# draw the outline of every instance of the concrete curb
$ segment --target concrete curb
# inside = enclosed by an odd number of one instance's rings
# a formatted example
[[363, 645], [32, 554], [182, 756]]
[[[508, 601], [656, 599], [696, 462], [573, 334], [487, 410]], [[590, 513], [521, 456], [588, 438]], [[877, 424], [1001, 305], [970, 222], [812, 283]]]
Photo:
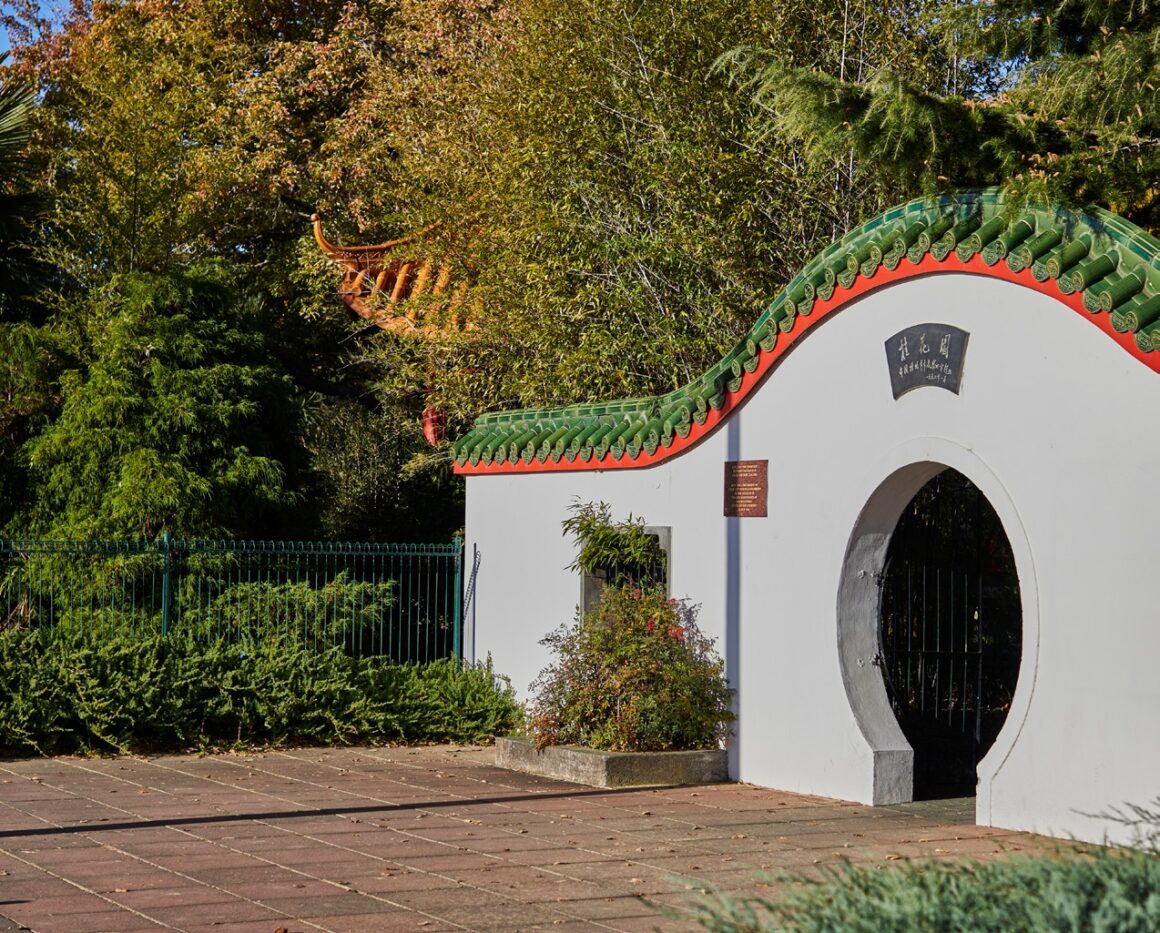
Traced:
[[726, 750], [710, 750], [659, 752], [608, 752], [573, 746], [553, 746], [537, 751], [530, 739], [519, 737], [496, 737], [496, 766], [560, 780], [606, 788], [649, 786], [670, 786], [724, 782], [729, 780]]

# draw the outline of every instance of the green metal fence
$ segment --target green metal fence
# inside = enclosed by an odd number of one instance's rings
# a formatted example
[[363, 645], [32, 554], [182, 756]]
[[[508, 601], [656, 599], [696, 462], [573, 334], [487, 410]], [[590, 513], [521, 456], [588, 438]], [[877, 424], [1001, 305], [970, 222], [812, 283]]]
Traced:
[[338, 645], [355, 655], [385, 655], [400, 661], [426, 661], [461, 656], [462, 545], [458, 537], [452, 544], [391, 544], [307, 542], [173, 540], [165, 536], [155, 541], [0, 541], [0, 628], [19, 626], [187, 635], [202, 639], [290, 638], [317, 647]]

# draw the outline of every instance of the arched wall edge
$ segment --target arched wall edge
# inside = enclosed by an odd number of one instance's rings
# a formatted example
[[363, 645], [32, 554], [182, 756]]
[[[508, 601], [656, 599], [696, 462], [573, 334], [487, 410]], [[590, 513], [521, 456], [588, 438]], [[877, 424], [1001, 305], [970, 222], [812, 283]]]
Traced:
[[1119, 333], [1112, 327], [1110, 314], [1089, 312], [1084, 306], [1082, 293], [1063, 294], [1055, 280], [1038, 281], [1029, 270], [1014, 272], [1003, 263], [988, 266], [978, 254], [966, 261], [959, 260], [953, 253], [941, 261], [928, 254], [915, 264], [905, 261], [893, 270], [882, 268], [872, 277], [859, 276], [849, 288], [837, 288], [829, 300], [818, 299], [809, 315], [800, 315], [792, 331], [782, 336], [770, 351], [762, 352], [754, 371], [742, 373], [738, 389], [729, 392], [720, 408], [709, 411], [703, 423], [692, 425], [686, 437], [675, 437], [671, 444], [650, 454], [643, 451], [635, 458], [625, 455], [617, 459], [606, 457], [599, 461], [578, 462], [566, 459], [527, 463], [521, 461], [485, 464], [455, 464], [455, 472], [465, 475], [479, 475], [542, 472], [566, 472], [586, 470], [642, 469], [670, 459], [699, 444], [729, 418], [775, 369], [777, 364], [820, 322], [865, 295], [896, 283], [924, 276], [962, 272], [1007, 281], [1051, 297], [1081, 316], [1146, 367], [1160, 373], [1160, 352], [1143, 353], [1139, 350], [1132, 333]]
[[873, 662], [877, 652], [878, 597], [877, 577], [883, 571], [888, 544], [902, 510], [925, 482], [947, 467], [957, 470], [977, 486], [996, 511], [1012, 549], [1020, 587], [1023, 638], [1019, 674], [1009, 713], [998, 736], [977, 768], [976, 823], [992, 825], [991, 788], [1017, 742], [1034, 698], [1040, 644], [1039, 589], [1032, 550], [1022, 520], [1005, 485], [976, 452], [945, 438], [927, 436], [912, 439], [894, 448], [867, 473], [881, 478], [876, 487], [865, 491], [866, 503], [850, 536], [836, 600], [836, 627], [843, 681], [858, 725], [874, 753], [874, 804], [890, 804], [912, 798], [913, 754], [891, 709], [880, 673]]

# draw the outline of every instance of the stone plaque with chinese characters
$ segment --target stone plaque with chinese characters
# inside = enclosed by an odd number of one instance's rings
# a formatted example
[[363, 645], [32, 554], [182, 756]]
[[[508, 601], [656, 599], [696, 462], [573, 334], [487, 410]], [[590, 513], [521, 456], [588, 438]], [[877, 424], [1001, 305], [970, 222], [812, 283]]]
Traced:
[[970, 333], [953, 326], [939, 323], [928, 323], [913, 326], [899, 332], [887, 340], [885, 346], [890, 372], [891, 385], [895, 399], [914, 389], [927, 386], [943, 388], [957, 395], [960, 388], [963, 361]]
[[724, 477], [724, 515], [728, 517], [767, 517], [768, 481], [768, 460], [726, 461]]

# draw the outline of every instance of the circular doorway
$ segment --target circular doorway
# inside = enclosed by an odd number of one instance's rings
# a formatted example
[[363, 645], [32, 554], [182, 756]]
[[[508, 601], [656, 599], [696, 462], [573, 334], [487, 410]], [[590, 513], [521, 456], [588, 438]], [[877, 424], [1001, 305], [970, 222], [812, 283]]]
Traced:
[[977, 764], [996, 740], [1010, 708], [1019, 672], [1022, 644], [1021, 600], [1013, 550], [996, 512], [981, 491], [962, 474], [948, 467], [926, 482], [907, 504], [892, 533], [879, 583], [878, 663], [893, 712], [914, 753], [914, 799], [963, 796], [975, 793]]

